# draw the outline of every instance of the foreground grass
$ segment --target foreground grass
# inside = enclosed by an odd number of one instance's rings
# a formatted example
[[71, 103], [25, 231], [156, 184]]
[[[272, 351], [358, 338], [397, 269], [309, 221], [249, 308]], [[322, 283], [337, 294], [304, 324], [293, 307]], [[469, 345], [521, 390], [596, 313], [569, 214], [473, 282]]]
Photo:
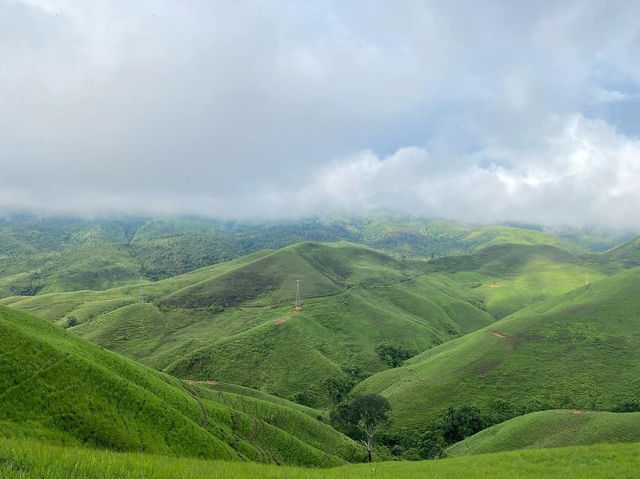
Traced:
[[345, 479], [365, 477], [388, 478], [404, 477], [457, 478], [539, 478], [617, 478], [636, 477], [640, 466], [639, 444], [600, 445], [546, 450], [530, 450], [420, 462], [390, 462], [354, 465], [325, 470], [238, 463], [169, 457], [148, 454], [118, 453], [82, 448], [67, 448], [50, 446], [37, 442], [0, 439], [0, 477], [56, 479], [93, 478], [126, 478], [193, 479], [222, 477], [227, 478], [328, 478]]

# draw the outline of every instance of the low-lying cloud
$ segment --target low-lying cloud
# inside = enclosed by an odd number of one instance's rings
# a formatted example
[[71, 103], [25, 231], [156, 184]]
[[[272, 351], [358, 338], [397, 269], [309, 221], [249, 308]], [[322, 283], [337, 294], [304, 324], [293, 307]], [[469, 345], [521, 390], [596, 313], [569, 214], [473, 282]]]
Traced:
[[29, 0], [0, 0], [0, 210], [92, 215], [105, 213], [198, 214], [221, 217], [286, 217], [337, 212], [359, 214], [380, 209], [473, 222], [519, 221], [554, 226], [593, 226], [640, 230], [635, 213], [640, 206], [640, 62], [640, 4], [628, 0], [612, 4], [603, 0], [556, 2], [454, 2], [404, 1], [387, 3], [303, 2], [201, 2]]

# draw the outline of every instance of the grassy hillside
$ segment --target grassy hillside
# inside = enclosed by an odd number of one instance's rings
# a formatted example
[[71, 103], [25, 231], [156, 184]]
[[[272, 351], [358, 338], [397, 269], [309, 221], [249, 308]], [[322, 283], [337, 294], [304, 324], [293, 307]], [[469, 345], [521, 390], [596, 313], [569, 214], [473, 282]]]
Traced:
[[484, 430], [450, 447], [446, 452], [448, 456], [464, 456], [522, 449], [532, 449], [621, 442], [640, 442], [640, 413], [619, 413], [573, 410], [552, 410], [532, 413], [512, 419]]
[[606, 272], [618, 271], [622, 269], [632, 268], [640, 265], [640, 238], [634, 238], [622, 244], [598, 255], [592, 255], [588, 256], [589, 260]]
[[607, 409], [636, 396], [640, 385], [639, 337], [637, 333], [640, 322], [640, 268], [635, 268], [526, 308], [487, 327], [432, 349], [410, 360], [405, 367], [376, 374], [358, 386], [358, 390], [377, 392], [388, 397], [393, 407], [393, 428], [421, 428], [449, 406], [473, 404], [490, 413], [494, 399], [501, 398], [519, 410], [533, 410], [554, 408]]
[[[100, 345], [126, 355], [145, 364], [188, 379], [223, 381], [253, 387], [310, 405], [325, 406], [330, 399], [324, 383], [331, 379], [354, 383], [389, 366], [376, 354], [376, 347], [384, 342], [403, 347], [415, 354], [484, 326], [529, 304], [569, 291], [583, 283], [586, 270], [593, 278], [603, 277], [596, 269], [588, 268], [578, 257], [551, 246], [506, 245], [489, 247], [473, 255], [445, 258], [429, 262], [398, 259], [360, 245], [348, 243], [315, 243], [305, 242], [275, 251], [269, 250], [143, 286], [146, 303], [138, 303], [139, 287], [134, 285], [98, 292], [85, 291], [3, 299], [3, 303], [66, 326], [69, 316], [79, 323], [72, 331]], [[291, 311], [298, 278], [305, 307], [302, 311]]]
[[327, 466], [363, 458], [359, 445], [304, 412], [262, 399], [234, 395], [234, 401], [214, 396], [205, 386], [188, 383], [152, 370], [89, 343], [45, 321], [5, 307], [0, 307], [0, 424], [0, 436], [37, 438], [49, 441], [126, 451], [142, 451], [150, 453], [225, 459]]
[[574, 289], [585, 284], [587, 276], [590, 282], [603, 278], [603, 273], [589, 261], [553, 246], [505, 244], [485, 248], [474, 254], [449, 257], [435, 260], [428, 264], [429, 271], [446, 275], [450, 282], [454, 282], [457, 289], [464, 291], [470, 301], [488, 312], [498, 320], [527, 306]]
[[144, 454], [120, 453], [90, 450], [74, 447], [54, 447], [35, 442], [0, 439], [0, 475], [18, 478], [42, 477], [48, 479], [81, 479], [132, 478], [151, 477], [161, 479], [257, 478], [273, 479], [288, 478], [317, 479], [334, 478], [347, 479], [371, 476], [386, 479], [435, 477], [440, 479], [475, 478], [601, 478], [620, 479], [637, 477], [640, 461], [637, 444], [602, 445], [556, 449], [519, 451], [418, 462], [386, 462], [345, 466], [323, 470], [179, 458]]

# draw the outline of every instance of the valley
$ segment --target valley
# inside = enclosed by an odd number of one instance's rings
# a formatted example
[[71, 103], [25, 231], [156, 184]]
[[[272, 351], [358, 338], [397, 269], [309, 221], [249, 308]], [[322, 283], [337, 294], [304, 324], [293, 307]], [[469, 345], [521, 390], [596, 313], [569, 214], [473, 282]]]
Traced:
[[[330, 414], [336, 406], [362, 393], [386, 397], [392, 409], [374, 451], [377, 460], [469, 455], [519, 450], [640, 441], [640, 427], [634, 415], [606, 412], [636, 401], [637, 381], [638, 276], [636, 239], [603, 253], [590, 253], [580, 244], [562, 250], [569, 240], [552, 241], [537, 232], [510, 229], [511, 242], [491, 241], [474, 251], [431, 259], [387, 253], [361, 243], [302, 241], [277, 249], [265, 249], [154, 281], [125, 279], [107, 289], [92, 289], [90, 280], [77, 290], [43, 292], [33, 295], [7, 295], [0, 300], [5, 391], [0, 397], [5, 413], [2, 420], [4, 441], [33, 441], [65, 448], [90, 447], [173, 456], [324, 467], [362, 461], [367, 456], [359, 442], [338, 431]], [[478, 426], [450, 440], [442, 419], [448, 414], [462, 414], [466, 407], [477, 416]], [[293, 308], [297, 281], [300, 285], [301, 308]], [[38, 400], [21, 401], [25, 395]]]

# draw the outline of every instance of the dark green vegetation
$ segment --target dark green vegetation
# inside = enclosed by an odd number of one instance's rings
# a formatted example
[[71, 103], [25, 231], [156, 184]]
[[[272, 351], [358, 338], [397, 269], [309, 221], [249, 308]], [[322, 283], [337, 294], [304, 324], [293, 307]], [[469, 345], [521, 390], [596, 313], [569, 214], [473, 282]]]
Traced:
[[207, 386], [186, 382], [150, 369], [93, 345], [45, 321], [0, 306], [0, 337], [3, 345], [0, 360], [0, 436], [33, 438], [46, 442], [160, 454], [305, 465], [327, 466], [364, 459], [362, 448], [308, 413], [274, 398], [242, 396], [242, 390], [237, 393], [208, 390]]
[[554, 245], [576, 253], [601, 250], [619, 243], [619, 238], [595, 238], [582, 234], [571, 234], [570, 239], [557, 237], [537, 231], [500, 226], [470, 227], [446, 221], [428, 221], [394, 217], [313, 219], [287, 222], [245, 222], [210, 220], [194, 218], [146, 218], [126, 217], [91, 220], [60, 217], [23, 216], [0, 217], [0, 297], [87, 289], [98, 290], [141, 279], [156, 280], [177, 275], [205, 266], [229, 260], [263, 249], [277, 249], [302, 241], [335, 241], [344, 240], [365, 244], [391, 253], [399, 257], [428, 258], [472, 252], [489, 245], [510, 243]]
[[251, 478], [278, 479], [286, 478], [307, 479], [353, 479], [371, 476], [384, 479], [433, 477], [438, 479], [479, 478], [559, 478], [620, 479], [635, 478], [640, 467], [638, 444], [599, 445], [556, 449], [516, 451], [422, 462], [389, 462], [343, 466], [331, 469], [316, 469], [222, 461], [210, 461], [143, 454], [108, 452], [76, 447], [56, 447], [37, 442], [0, 439], [0, 477], [56, 479], [91, 479], [132, 478], [177, 479]]
[[372, 454], [375, 438], [380, 428], [388, 419], [388, 414], [391, 408], [387, 399], [382, 396], [374, 394], [366, 394], [362, 395], [358, 395], [350, 401], [339, 405], [335, 410], [331, 412], [331, 422], [334, 426], [360, 441], [366, 446], [368, 454], [368, 461], [372, 463]]
[[518, 417], [484, 430], [454, 445], [445, 452], [449, 456], [474, 455], [529, 448], [534, 449], [603, 443], [626, 442], [640, 442], [640, 413], [619, 413], [573, 410], [550, 410], [552, 411], [537, 412]]

